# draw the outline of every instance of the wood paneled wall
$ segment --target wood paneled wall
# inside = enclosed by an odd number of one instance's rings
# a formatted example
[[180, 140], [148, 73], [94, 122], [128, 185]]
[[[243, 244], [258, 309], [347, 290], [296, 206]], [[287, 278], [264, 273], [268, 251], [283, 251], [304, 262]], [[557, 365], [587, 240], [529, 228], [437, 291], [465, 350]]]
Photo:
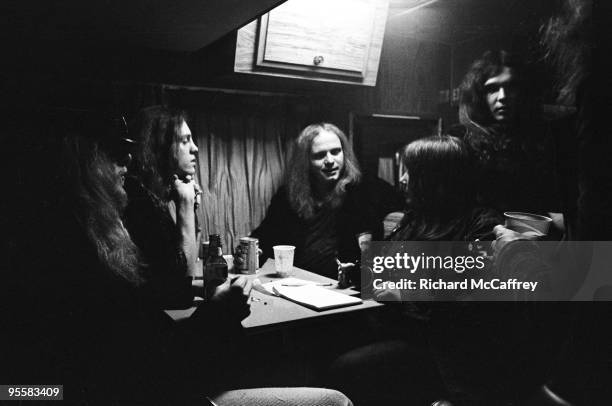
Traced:
[[[441, 111], [438, 99], [438, 91], [448, 89], [450, 85], [451, 51], [450, 46], [400, 35], [391, 31], [385, 37], [376, 87], [366, 89], [346, 87], [320, 98], [330, 119], [348, 131], [348, 112], [395, 114], [433, 116], [439, 116]], [[388, 25], [388, 30], [393, 28]]]
[[383, 52], [377, 85], [371, 92], [367, 92], [364, 108], [368, 111], [379, 112], [399, 112], [417, 114], [421, 113], [434, 114], [438, 112], [438, 91], [448, 88], [450, 71], [450, 46], [397, 35], [387, 35], [383, 48]]

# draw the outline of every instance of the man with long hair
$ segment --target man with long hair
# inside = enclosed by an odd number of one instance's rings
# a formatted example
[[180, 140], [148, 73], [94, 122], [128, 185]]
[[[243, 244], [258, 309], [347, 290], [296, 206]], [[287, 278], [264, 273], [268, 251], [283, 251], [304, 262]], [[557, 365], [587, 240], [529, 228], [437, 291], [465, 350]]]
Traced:
[[195, 181], [198, 148], [193, 141], [184, 111], [163, 106], [152, 106], [140, 110], [131, 123], [131, 135], [137, 141], [130, 173], [126, 179], [126, 189], [130, 200], [125, 212], [125, 223], [134, 241], [139, 248], [147, 265], [149, 291], [153, 299], [165, 307], [190, 306], [193, 300], [193, 294], [190, 275], [195, 275], [198, 264], [197, 259], [199, 188]]
[[[127, 202], [123, 181], [129, 157], [124, 132], [114, 128], [116, 121], [92, 112], [62, 112], [37, 114], [33, 123], [25, 123], [11, 136], [20, 141], [14, 155], [28, 158], [28, 164], [15, 168], [14, 202], [15, 226], [11, 233], [12, 247], [9, 257], [9, 272], [3, 276], [11, 294], [4, 296], [11, 305], [4, 336], [10, 349], [2, 375], [4, 382], [55, 382], [64, 385], [66, 400], [121, 400], [164, 399], [164, 404], [174, 399], [204, 395], [203, 379], [195, 388], [189, 371], [199, 364], [192, 364], [188, 348], [194, 349], [189, 335], [201, 329], [212, 328], [227, 339], [225, 325], [233, 332], [250, 310], [247, 301], [250, 288], [244, 279], [232, 289], [228, 284], [217, 305], [202, 307], [188, 323], [180, 327], [143, 297], [141, 288], [147, 276], [142, 272], [140, 255], [120, 217]], [[214, 338], [208, 345], [220, 345]], [[191, 394], [183, 392], [191, 385]], [[207, 345], [199, 339], [198, 345]]]
[[333, 278], [337, 277], [338, 270], [337, 259], [345, 263], [356, 261], [360, 254], [359, 243], [371, 238], [371, 234], [376, 226], [364, 204], [365, 200], [358, 196], [358, 187], [361, 177], [361, 173], [351, 145], [343, 132], [331, 123], [319, 123], [307, 126], [299, 135], [290, 154], [285, 186], [280, 189], [273, 198], [265, 219], [259, 227], [252, 233], [253, 237], [259, 238], [264, 257], [272, 257], [272, 246], [279, 244], [290, 244], [296, 246], [294, 264], [298, 267]]
[[575, 108], [575, 113], [563, 118], [557, 123], [558, 133], [559, 169], [562, 174], [562, 188], [568, 210], [571, 214], [569, 222], [573, 228], [571, 238], [582, 240], [610, 240], [612, 235], [612, 173], [608, 157], [612, 145], [608, 130], [602, 125], [596, 125], [596, 117], [607, 117], [605, 112], [595, 115], [596, 108], [606, 108], [606, 104], [595, 101], [601, 94], [601, 82], [594, 75], [594, 61], [601, 62], [606, 58], [599, 57], [604, 53], [601, 46], [604, 42], [595, 35], [594, 26], [594, 2], [590, 0], [564, 0], [558, 13], [549, 20], [542, 28], [542, 42], [545, 48], [545, 59], [553, 69], [557, 94], [557, 104]]
[[[601, 84], [594, 76], [594, 61], [602, 43], [594, 33], [594, 2], [590, 0], [562, 0], [558, 11], [541, 28], [541, 41], [544, 48], [544, 60], [552, 70], [555, 79], [556, 103], [575, 111], [554, 122], [555, 138], [556, 168], [559, 178], [567, 239], [584, 241], [609, 240], [612, 233], [612, 175], [608, 156], [611, 146], [608, 131], [595, 124], [595, 99], [601, 92]], [[594, 292], [593, 302], [556, 303], [553, 312], [565, 315], [563, 322], [568, 336], [566, 347], [551, 373], [548, 383], [542, 387], [542, 395], [561, 397], [573, 404], [605, 404], [612, 396], [609, 383], [612, 379], [610, 367], [612, 360], [612, 339], [609, 329], [605, 328], [611, 316], [610, 296], [604, 293], [609, 286], [604, 285]], [[526, 237], [502, 226], [496, 226], [497, 245], [507, 244]], [[570, 258], [562, 263], [570, 265], [577, 255], [569, 244], [561, 252], [561, 263], [564, 254]], [[572, 266], [571, 275], [581, 277], [587, 273], [588, 268]], [[578, 247], [589, 247], [589, 243], [582, 242]], [[607, 117], [605, 113], [597, 117]]]
[[[559, 168], [565, 208], [569, 214], [566, 218], [570, 239], [585, 241], [612, 241], [612, 170], [609, 157], [612, 141], [607, 126], [597, 124], [596, 119], [608, 120], [610, 107], [599, 100], [604, 94], [606, 75], [602, 75], [604, 85], [595, 73], [595, 65], [602, 72], [609, 72], [609, 58], [601, 58], [607, 52], [601, 47], [610, 42], [596, 34], [597, 15], [606, 15], [603, 9], [610, 3], [590, 0], [562, 0], [558, 11], [542, 28], [542, 42], [545, 52], [545, 60], [553, 69], [558, 104], [573, 107], [576, 112], [558, 121], [557, 145]], [[612, 333], [608, 327], [612, 312], [610, 292], [610, 285], [603, 285], [594, 294], [593, 303], [572, 303], [569, 308], [573, 317], [567, 323], [571, 330], [571, 338], [565, 356], [555, 370], [549, 387], [573, 404], [608, 404], [612, 396], [612, 389], [609, 384], [612, 380]]]
[[521, 60], [515, 55], [503, 50], [485, 52], [482, 57], [474, 61], [464, 78], [461, 87], [461, 93], [459, 111], [460, 122], [471, 130], [478, 128], [484, 133], [490, 134], [515, 128], [525, 119], [532, 109], [521, 102], [529, 101], [525, 94], [529, 89], [529, 84], [526, 80], [526, 69]]
[[0, 308], [3, 322], [0, 379], [4, 382], [63, 385], [65, 400], [75, 403], [178, 404], [215, 404], [221, 406], [252, 404], [321, 405], [351, 406], [350, 400], [337, 391], [314, 388], [272, 388], [227, 390], [235, 381], [227, 381], [227, 376], [235, 376], [235, 354], [228, 344], [240, 334], [240, 321], [250, 313], [249, 299], [251, 284], [244, 276], [229, 280], [218, 286], [211, 300], [200, 304], [188, 319], [177, 323], [142, 295], [140, 287], [144, 278], [137, 249], [123, 225], [120, 215], [126, 201], [122, 181], [129, 158], [120, 133], [107, 133], [108, 121], [69, 115], [64, 119], [36, 117], [34, 128], [27, 121], [11, 127], [15, 160], [28, 157], [28, 164], [14, 167], [15, 182], [10, 184], [14, 199], [9, 207], [16, 217], [10, 223], [11, 248], [4, 259], [9, 269], [2, 269], [2, 297], [10, 307]]
[[[515, 55], [503, 50], [486, 52], [472, 64], [462, 82], [459, 109], [459, 120], [462, 127], [450, 131], [455, 135], [463, 138], [478, 160], [479, 169], [476, 182], [480, 185], [478, 193], [481, 204], [494, 208], [500, 211], [517, 210], [536, 212], [543, 212], [554, 210], [551, 176], [541, 181], [550, 170], [550, 160], [547, 154], [550, 148], [542, 121], [537, 91], [538, 85], [523, 62]], [[510, 186], [518, 182], [522, 185], [520, 192]], [[539, 176], [533, 177], [536, 172]]]

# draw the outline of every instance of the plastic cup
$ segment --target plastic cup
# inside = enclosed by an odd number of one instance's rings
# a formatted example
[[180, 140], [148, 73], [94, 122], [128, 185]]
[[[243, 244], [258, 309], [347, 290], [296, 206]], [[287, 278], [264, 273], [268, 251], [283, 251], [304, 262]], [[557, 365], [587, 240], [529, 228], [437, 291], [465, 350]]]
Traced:
[[539, 236], [546, 236], [548, 233], [553, 220], [549, 217], [530, 213], [520, 212], [504, 212], [505, 222], [505, 227], [514, 231], [521, 233]]
[[285, 245], [278, 245], [273, 247], [274, 254], [275, 260], [275, 268], [278, 275], [282, 277], [288, 277], [292, 273], [294, 256], [295, 246]]

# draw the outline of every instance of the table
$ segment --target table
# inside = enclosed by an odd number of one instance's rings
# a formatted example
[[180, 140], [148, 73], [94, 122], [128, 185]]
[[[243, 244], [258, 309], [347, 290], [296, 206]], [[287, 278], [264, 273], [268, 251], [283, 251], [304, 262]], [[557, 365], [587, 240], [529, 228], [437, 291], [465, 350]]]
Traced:
[[[322, 311], [313, 310], [283, 298], [267, 295], [252, 289], [251, 314], [241, 322], [247, 333], [254, 333], [278, 329], [304, 322], [316, 320], [323, 318], [328, 318], [345, 313], [363, 311], [382, 307], [383, 304], [370, 299], [363, 300], [361, 304]], [[299, 268], [294, 267], [292, 276], [301, 279], [322, 283], [332, 283], [329, 289], [352, 295], [356, 295], [360, 293], [351, 289], [337, 289], [337, 281]], [[277, 279], [273, 259], [268, 259], [256, 275], [245, 275], [250, 279], [259, 279], [263, 284]], [[171, 310], [165, 310], [173, 319], [178, 320], [190, 317], [196, 307], [195, 305], [189, 309]]]

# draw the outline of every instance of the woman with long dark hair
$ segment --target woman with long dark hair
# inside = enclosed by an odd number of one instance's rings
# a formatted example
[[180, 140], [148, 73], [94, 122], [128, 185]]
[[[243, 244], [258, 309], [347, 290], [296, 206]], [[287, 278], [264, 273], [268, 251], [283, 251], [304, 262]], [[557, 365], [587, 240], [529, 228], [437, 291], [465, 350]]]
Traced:
[[[407, 315], [426, 321], [422, 323], [428, 343], [428, 347], [449, 397], [459, 405], [496, 404], [522, 404], [545, 382], [547, 363], [556, 347], [549, 333], [543, 333], [540, 326], [546, 325], [532, 309], [522, 303], [484, 303], [460, 301], [446, 303], [410, 304], [410, 294], [403, 298]], [[468, 253], [468, 243], [475, 241], [491, 241], [495, 239], [494, 227], [503, 221], [497, 210], [479, 206], [476, 192], [478, 188], [478, 163], [473, 151], [460, 139], [450, 136], [435, 136], [412, 142], [405, 147], [402, 157], [405, 168], [411, 202], [401, 223], [388, 239], [394, 241], [465, 241], [464, 255]], [[384, 296], [388, 292], [376, 292]]]
[[406, 183], [410, 203], [404, 218], [387, 239], [401, 241], [452, 241], [456, 240], [471, 241], [477, 238], [483, 240], [492, 239], [492, 228], [500, 218], [496, 211], [477, 207], [476, 192], [478, 185], [475, 162], [469, 150], [461, 140], [455, 137], [443, 135], [417, 140], [409, 144], [403, 149], [401, 158], [406, 171], [400, 180]]
[[[443, 135], [416, 140], [404, 147], [401, 153], [402, 165], [406, 170], [399, 180], [406, 186], [407, 204], [403, 218], [387, 239], [391, 241], [464, 241], [485, 240], [493, 237], [492, 228], [502, 220], [495, 211], [477, 206], [475, 191], [477, 186], [474, 177], [476, 167], [473, 157], [464, 142], [455, 137]], [[369, 405], [382, 404], [426, 404], [450, 395], [454, 388], [448, 388], [441, 376], [445, 371], [439, 369], [429, 343], [432, 324], [438, 326], [439, 317], [434, 321], [436, 304], [421, 305], [388, 303], [386, 318], [380, 323], [384, 340], [352, 351], [337, 359], [332, 367], [333, 386], [346, 393], [359, 404]], [[400, 291], [374, 290], [375, 299], [383, 301], [410, 301]], [[381, 389], [379, 393], [370, 393], [366, 381]], [[398, 378], [404, 380], [407, 385], [397, 385]], [[452, 335], [452, 327], [447, 333]]]
[[[386, 395], [395, 402], [405, 404], [421, 404], [444, 398], [457, 405], [522, 404], [546, 381], [547, 351], [555, 348], [539, 330], [540, 320], [531, 313], [528, 307], [513, 303], [480, 303], [455, 300], [446, 294], [443, 298], [436, 293], [433, 297], [446, 302], [413, 302], [411, 290], [397, 291], [378, 289], [373, 292], [377, 300], [402, 302], [388, 304], [388, 308], [398, 310], [399, 318], [391, 319], [394, 327], [388, 334], [391, 340], [354, 350], [336, 361], [334, 373], [341, 377], [337, 387], [361, 404], [376, 404], [379, 399], [365, 392], [363, 379], [369, 379], [387, 390]], [[401, 180], [407, 182], [408, 202], [404, 218], [387, 239], [391, 241], [438, 241], [436, 247], [446, 255], [458, 249], [468, 255], [470, 242], [494, 240], [493, 228], [503, 220], [495, 210], [479, 206], [475, 192], [477, 185], [475, 157], [463, 141], [455, 137], [443, 135], [413, 141], [402, 150], [402, 161], [406, 171]], [[414, 386], [397, 388], [389, 382], [397, 382], [397, 375]], [[353, 374], [343, 373], [350, 370], [357, 371]], [[382, 366], [380, 359], [388, 360]]]

